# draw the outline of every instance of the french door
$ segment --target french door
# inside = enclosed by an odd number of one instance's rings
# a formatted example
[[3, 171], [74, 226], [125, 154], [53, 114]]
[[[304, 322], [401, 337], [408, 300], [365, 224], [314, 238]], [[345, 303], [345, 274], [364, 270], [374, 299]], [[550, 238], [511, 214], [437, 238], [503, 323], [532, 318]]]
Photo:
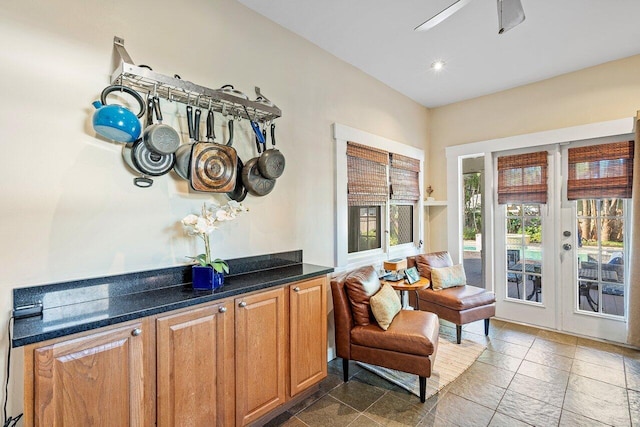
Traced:
[[625, 343], [626, 333], [626, 301], [628, 253], [625, 240], [628, 235], [629, 213], [626, 200], [611, 198], [592, 198], [566, 201], [567, 153], [576, 143], [546, 147], [548, 154], [548, 203], [511, 203], [494, 205], [496, 296], [496, 315], [501, 318], [592, 337]]

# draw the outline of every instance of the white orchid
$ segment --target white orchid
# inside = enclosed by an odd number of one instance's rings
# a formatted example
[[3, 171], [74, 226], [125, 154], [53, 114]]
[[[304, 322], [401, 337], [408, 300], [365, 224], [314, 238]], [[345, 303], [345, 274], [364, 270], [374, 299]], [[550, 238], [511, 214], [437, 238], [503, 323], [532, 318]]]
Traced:
[[201, 215], [189, 214], [180, 221], [189, 235], [195, 235], [203, 239], [205, 246], [205, 253], [191, 258], [195, 260], [202, 266], [211, 266], [218, 272], [229, 272], [227, 263], [221, 259], [211, 260], [210, 240], [209, 238], [211, 233], [218, 228], [215, 224], [225, 221], [230, 221], [236, 218], [238, 214], [249, 211], [242, 204], [235, 201], [229, 201], [226, 205], [220, 206], [214, 203], [204, 203], [202, 207]]

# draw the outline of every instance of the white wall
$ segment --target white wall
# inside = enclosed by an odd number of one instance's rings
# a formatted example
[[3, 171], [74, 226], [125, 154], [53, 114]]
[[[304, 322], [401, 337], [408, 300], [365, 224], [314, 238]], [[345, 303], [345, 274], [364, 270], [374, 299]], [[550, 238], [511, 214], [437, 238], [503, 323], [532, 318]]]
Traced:
[[[90, 124], [93, 102], [108, 83], [112, 67], [112, 36], [124, 37], [126, 47], [136, 64], [147, 64], [166, 75], [180, 74], [182, 78], [213, 88], [230, 82], [253, 97], [253, 86], [257, 86], [284, 111], [277, 123], [278, 143], [287, 160], [287, 169], [269, 197], [246, 199], [251, 213], [213, 234], [214, 255], [231, 258], [303, 248], [306, 262], [334, 265], [334, 144], [330, 124], [337, 122], [420, 148], [428, 144], [428, 110], [232, 0], [145, 1], [123, 2], [59, 0], [51, 3], [29, 0], [0, 4], [0, 138], [2, 142], [0, 232], [0, 329], [5, 330], [12, 302], [11, 289], [17, 287], [177, 265], [203, 250], [194, 239], [185, 238], [177, 222], [187, 214], [196, 211], [206, 197], [189, 194], [185, 183], [171, 175], [158, 178], [151, 189], [136, 189], [122, 162], [119, 145], [96, 138]], [[12, 372], [10, 414], [22, 410], [22, 353], [17, 350]], [[245, 120], [235, 145], [244, 160], [253, 156], [249, 126]], [[3, 331], [1, 341], [0, 381], [4, 384], [4, 356], [9, 341]], [[177, 125], [175, 106], [164, 111], [170, 122]]]

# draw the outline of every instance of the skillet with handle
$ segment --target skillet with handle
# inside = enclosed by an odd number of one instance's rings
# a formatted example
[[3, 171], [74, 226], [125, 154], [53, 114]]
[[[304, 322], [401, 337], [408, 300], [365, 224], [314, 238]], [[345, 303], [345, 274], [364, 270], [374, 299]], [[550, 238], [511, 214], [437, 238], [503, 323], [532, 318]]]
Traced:
[[262, 176], [266, 178], [273, 179], [279, 178], [283, 173], [285, 166], [285, 159], [283, 154], [279, 150], [275, 148], [276, 143], [275, 136], [275, 125], [273, 122], [270, 127], [272, 144], [272, 149], [266, 149], [266, 141], [265, 144], [265, 149], [258, 161], [259, 170]]

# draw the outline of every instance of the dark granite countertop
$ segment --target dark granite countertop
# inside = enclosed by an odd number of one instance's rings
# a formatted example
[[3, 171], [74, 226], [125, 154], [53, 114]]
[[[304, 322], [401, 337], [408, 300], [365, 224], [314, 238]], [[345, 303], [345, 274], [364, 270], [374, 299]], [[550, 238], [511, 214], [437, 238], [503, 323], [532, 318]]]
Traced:
[[169, 311], [251, 292], [324, 275], [332, 272], [333, 268], [297, 262], [302, 258], [301, 250], [298, 257], [297, 252], [285, 253], [297, 255], [284, 260], [279, 254], [235, 260], [236, 268], [242, 273], [226, 276], [223, 288], [213, 291], [193, 291], [190, 281], [190, 267], [180, 267], [58, 284], [14, 289], [14, 307], [37, 301], [43, 301], [44, 308], [42, 316], [16, 319], [13, 326], [12, 345], [17, 347]]

